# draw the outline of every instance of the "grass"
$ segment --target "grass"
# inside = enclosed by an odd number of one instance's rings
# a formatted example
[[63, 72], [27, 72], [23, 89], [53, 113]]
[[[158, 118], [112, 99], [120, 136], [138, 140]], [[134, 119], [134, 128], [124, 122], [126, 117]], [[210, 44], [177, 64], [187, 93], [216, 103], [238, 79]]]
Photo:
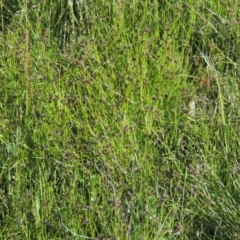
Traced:
[[[239, 58], [240, 53], [238, 1], [187, 1], [121, 1], [29, 1], [15, 1], [11, 6], [7, 1], [1, 0], [0, 67], [1, 81], [0, 94], [0, 239], [185, 239], [240, 239], [239, 218], [240, 169], [239, 164]], [[194, 104], [195, 110], [190, 108], [189, 103]]]

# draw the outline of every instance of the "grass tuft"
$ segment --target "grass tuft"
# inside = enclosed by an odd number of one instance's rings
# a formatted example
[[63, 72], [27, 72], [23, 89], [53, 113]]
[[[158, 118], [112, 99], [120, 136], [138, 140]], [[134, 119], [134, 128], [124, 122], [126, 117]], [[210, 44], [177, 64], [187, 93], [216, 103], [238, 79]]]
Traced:
[[61, 1], [14, 1], [11, 5], [8, 1], [2, 0], [0, 4], [0, 72], [2, 83], [0, 94], [0, 239], [169, 239], [239, 239], [239, 195], [240, 191], [239, 174], [239, 58], [240, 53], [238, 1], [187, 1], [139, 1], [135, 0], [101, 1]]

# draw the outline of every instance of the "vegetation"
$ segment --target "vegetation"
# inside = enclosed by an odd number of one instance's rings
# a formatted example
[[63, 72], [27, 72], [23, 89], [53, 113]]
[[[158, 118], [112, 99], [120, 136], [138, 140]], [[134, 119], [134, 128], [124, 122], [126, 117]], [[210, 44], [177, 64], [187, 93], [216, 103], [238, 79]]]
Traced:
[[0, 239], [113, 239], [162, 239], [240, 239], [239, 223], [240, 219], [240, 169], [239, 136], [240, 94], [239, 87], [240, 21], [238, 1], [190, 1], [105, 0], [41, 0], [9, 1], [1, 0], [0, 65], [1, 84], [0, 95]]

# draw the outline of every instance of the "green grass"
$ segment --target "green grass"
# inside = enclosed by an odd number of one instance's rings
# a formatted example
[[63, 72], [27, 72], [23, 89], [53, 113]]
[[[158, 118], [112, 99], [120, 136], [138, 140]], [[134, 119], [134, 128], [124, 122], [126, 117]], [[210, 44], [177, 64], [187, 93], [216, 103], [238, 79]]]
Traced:
[[[239, 140], [239, 57], [240, 51], [238, 1], [169, 1], [140, 1], [136, 0], [102, 1], [23, 1], [16, 1], [12, 4], [2, 0], [0, 4], [1, 13], [0, 52], [0, 162], [0, 239], [137, 239], [184, 239], [240, 239], [239, 220], [240, 169]], [[193, 99], [196, 104], [195, 116], [190, 114], [189, 103]], [[210, 87], [206, 88], [204, 83], [206, 78], [210, 78]]]

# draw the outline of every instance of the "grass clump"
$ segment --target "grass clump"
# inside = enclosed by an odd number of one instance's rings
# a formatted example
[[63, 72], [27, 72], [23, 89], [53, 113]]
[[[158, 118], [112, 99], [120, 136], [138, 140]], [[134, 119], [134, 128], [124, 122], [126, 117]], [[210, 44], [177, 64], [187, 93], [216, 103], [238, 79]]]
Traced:
[[61, 1], [15, 1], [12, 5], [2, 0], [0, 4], [1, 12], [0, 60], [2, 85], [0, 89], [0, 156], [1, 162], [0, 177], [0, 239], [238, 239], [239, 233], [239, 123], [239, 81], [239, 49], [238, 2], [227, 2], [162, 1]]

